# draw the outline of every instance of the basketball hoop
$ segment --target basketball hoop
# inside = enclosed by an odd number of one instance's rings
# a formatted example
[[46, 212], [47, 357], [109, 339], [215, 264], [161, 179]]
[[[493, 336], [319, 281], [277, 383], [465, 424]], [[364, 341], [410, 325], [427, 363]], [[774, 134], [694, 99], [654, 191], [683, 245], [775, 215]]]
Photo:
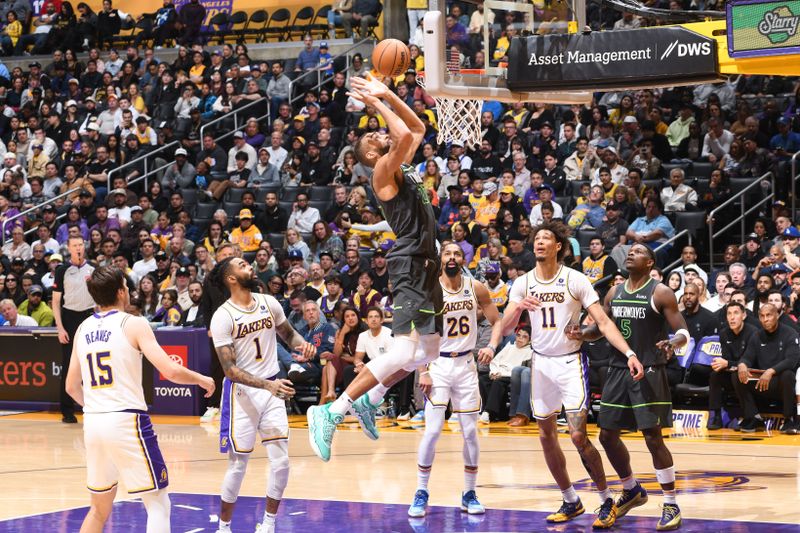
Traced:
[[[441, 144], [445, 143], [460, 142], [467, 148], [475, 148], [481, 144], [482, 138], [480, 118], [483, 104], [483, 100], [433, 96], [438, 114], [438, 129], [437, 142]], [[461, 70], [456, 62], [454, 69], [452, 62], [448, 61], [448, 72], [452, 78], [459, 78], [463, 75], [484, 76], [484, 69], [467, 69]], [[425, 73], [420, 71], [417, 75], [417, 82], [424, 90], [425, 86]]]

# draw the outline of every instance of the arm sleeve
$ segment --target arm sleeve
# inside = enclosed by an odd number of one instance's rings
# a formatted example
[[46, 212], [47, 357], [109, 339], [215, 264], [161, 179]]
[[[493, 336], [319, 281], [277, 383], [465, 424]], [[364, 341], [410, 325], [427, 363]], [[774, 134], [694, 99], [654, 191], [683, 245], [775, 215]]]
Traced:
[[56, 269], [54, 281], [52, 288], [52, 291], [62, 293], [63, 291], [64, 278], [66, 269], [66, 265], [61, 265]]
[[800, 340], [795, 332], [793, 330], [787, 337], [785, 344], [786, 347], [783, 359], [773, 367], [775, 372], [779, 374], [785, 370], [794, 370], [800, 360]]
[[362, 352], [366, 353], [366, 339], [365, 337], [368, 333], [368, 331], [364, 331], [358, 335], [356, 348], [356, 352]]
[[759, 339], [759, 335], [756, 333], [751, 336], [748, 340], [747, 344], [740, 360], [740, 363], [744, 363], [748, 368], [752, 367], [753, 362], [755, 358], [758, 348]]
[[210, 329], [214, 346], [219, 347], [229, 345], [233, 343], [233, 332], [234, 326], [231, 315], [225, 309], [217, 309], [212, 318]]
[[524, 277], [517, 278], [513, 284], [509, 293], [509, 301], [515, 303], [519, 303], [526, 297], [526, 286], [525, 288], [527, 276], [522, 276]]

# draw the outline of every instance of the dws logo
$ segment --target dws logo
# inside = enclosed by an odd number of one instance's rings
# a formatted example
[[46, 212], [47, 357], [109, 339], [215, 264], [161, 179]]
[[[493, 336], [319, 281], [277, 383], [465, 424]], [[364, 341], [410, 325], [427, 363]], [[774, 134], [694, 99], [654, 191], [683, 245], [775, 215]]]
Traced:
[[710, 42], [692, 43], [682, 43], [677, 39], [670, 44], [662, 54], [660, 58], [662, 61], [668, 58], [677, 50], [676, 57], [687, 57], [706, 56], [711, 55], [712, 51]]

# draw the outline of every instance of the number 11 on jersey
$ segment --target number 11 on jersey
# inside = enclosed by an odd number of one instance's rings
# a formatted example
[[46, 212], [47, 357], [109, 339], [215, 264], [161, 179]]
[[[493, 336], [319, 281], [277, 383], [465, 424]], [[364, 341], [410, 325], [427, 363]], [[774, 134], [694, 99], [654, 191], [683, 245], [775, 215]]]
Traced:
[[[542, 329], [556, 329], [555, 318], [555, 310], [553, 306], [549, 307], [544, 307], [540, 308], [542, 315]], [[549, 321], [547, 320], [549, 316]]]

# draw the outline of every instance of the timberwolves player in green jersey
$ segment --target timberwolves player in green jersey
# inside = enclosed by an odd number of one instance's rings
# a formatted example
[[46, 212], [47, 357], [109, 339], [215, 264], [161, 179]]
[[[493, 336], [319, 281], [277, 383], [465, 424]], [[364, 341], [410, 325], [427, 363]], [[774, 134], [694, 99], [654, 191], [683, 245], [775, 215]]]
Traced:
[[326, 406], [312, 406], [307, 412], [310, 444], [315, 453], [326, 462], [330, 459], [333, 436], [337, 425], [343, 421], [345, 414], [351, 411], [355, 414], [365, 434], [374, 441], [379, 436], [375, 423], [375, 412], [388, 388], [414, 370], [438, 357], [442, 328], [442, 290], [439, 281], [439, 260], [436, 250], [437, 222], [426, 191], [411, 162], [425, 132], [425, 126], [410, 108], [381, 82], [368, 75], [367, 79], [356, 77], [351, 80], [350, 95], [367, 105], [374, 106], [386, 121], [389, 133], [370, 132], [362, 136], [354, 146], [355, 155], [362, 164], [374, 168], [371, 184], [386, 220], [396, 235], [396, 243], [386, 259], [392, 288], [394, 305], [392, 328], [395, 340], [386, 356], [371, 360], [339, 398]]
[[[605, 308], [645, 368], [644, 379], [635, 380], [629, 372], [625, 355], [613, 349], [607, 379], [603, 388], [598, 423], [601, 429], [599, 438], [612, 465], [623, 483], [623, 492], [617, 503], [618, 517], [622, 517], [633, 508], [647, 503], [647, 493], [633, 476], [628, 450], [620, 438], [621, 430], [641, 431], [653, 459], [656, 475], [664, 494], [662, 516], [655, 529], [661, 531], [677, 529], [681, 524], [681, 514], [675, 499], [675, 472], [672, 457], [663, 440], [662, 428], [672, 426], [671, 396], [665, 367], [674, 350], [689, 341], [689, 334], [672, 290], [650, 278], [649, 274], [656, 261], [653, 251], [645, 245], [635, 244], [630, 250], [625, 262], [629, 275], [627, 282], [610, 290], [605, 299]], [[593, 340], [600, 337], [599, 331], [592, 325], [582, 335], [584, 339]], [[676, 332], [672, 339], [668, 340], [668, 328]]]

